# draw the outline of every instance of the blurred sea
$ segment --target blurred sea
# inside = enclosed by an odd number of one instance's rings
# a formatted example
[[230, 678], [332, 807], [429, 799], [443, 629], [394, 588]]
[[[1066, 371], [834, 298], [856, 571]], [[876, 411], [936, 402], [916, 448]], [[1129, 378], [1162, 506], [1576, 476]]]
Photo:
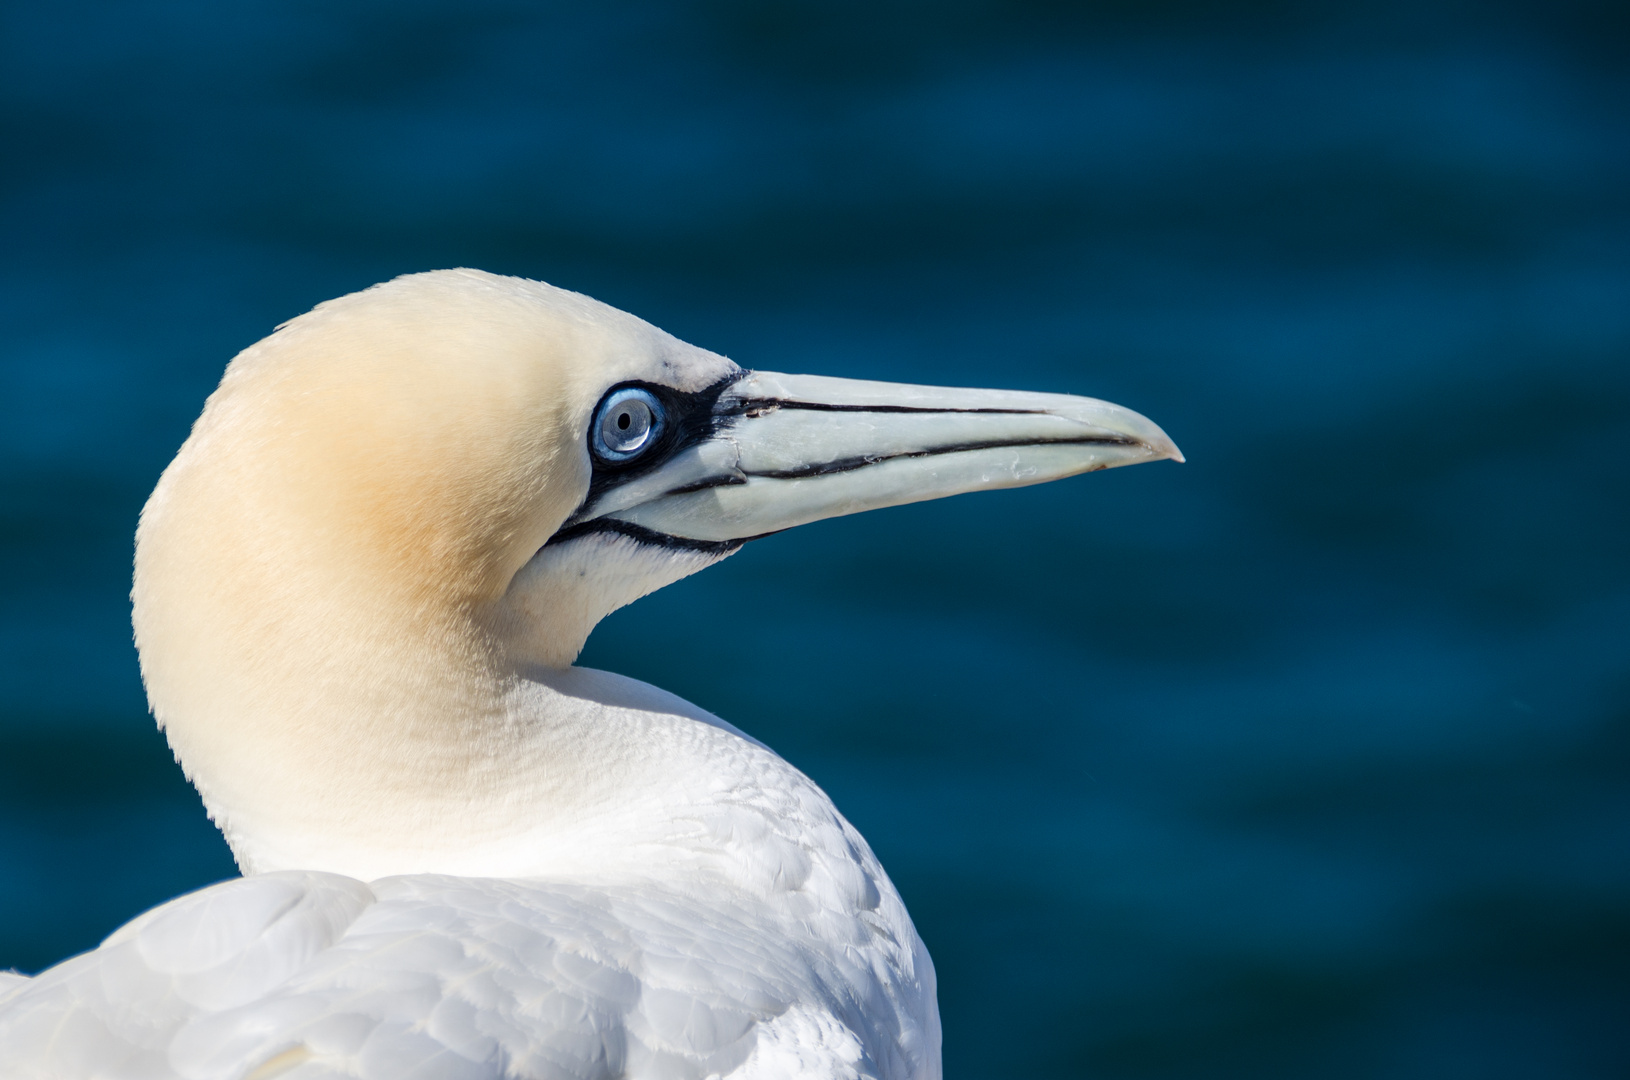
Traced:
[[607, 619], [582, 659], [677, 691], [761, 737], [820, 782], [878, 850], [938, 962], [949, 1078], [1600, 1078], [1630, 1075], [1630, 8], [1610, 2], [1393, 2], [823, 3], [251, 2], [8, 2], [0, 10], [0, 965], [34, 970], [90, 945], [147, 906], [235, 870], [145, 711], [127, 619], [131, 538], [138, 509], [232, 354], [318, 301], [403, 272], [460, 264], [541, 278], [626, 308], [689, 340], [768, 370], [1087, 393], [1143, 410], [1172, 433], [1190, 460], [830, 521], [771, 539]]

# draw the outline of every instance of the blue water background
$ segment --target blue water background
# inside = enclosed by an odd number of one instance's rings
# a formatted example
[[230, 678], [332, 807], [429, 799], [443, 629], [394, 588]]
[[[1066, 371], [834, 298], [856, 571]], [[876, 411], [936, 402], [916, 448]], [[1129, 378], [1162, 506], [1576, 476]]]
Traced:
[[747, 365], [794, 372], [1086, 393], [1144, 410], [1175, 437], [1190, 459], [835, 520], [780, 535], [607, 619], [582, 660], [669, 687], [761, 737], [822, 783], [882, 856], [937, 960], [949, 1077], [1620, 1077], [1630, 1072], [1630, 18], [1622, 4], [1220, 2], [683, 4], [11, 2], [0, 16], [0, 964], [33, 970], [86, 947], [150, 904], [234, 872], [228, 855], [146, 715], [127, 620], [131, 537], [138, 509], [231, 355], [314, 302], [408, 271], [463, 264], [540, 278], [602, 298]]

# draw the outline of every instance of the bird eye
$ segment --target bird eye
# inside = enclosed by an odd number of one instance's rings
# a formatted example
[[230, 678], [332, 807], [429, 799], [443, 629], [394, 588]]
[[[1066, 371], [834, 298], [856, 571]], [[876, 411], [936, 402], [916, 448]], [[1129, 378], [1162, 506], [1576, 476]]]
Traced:
[[597, 456], [613, 462], [629, 461], [655, 442], [664, 420], [661, 403], [650, 392], [637, 388], [629, 387], [611, 392], [601, 404], [592, 426], [591, 445]]

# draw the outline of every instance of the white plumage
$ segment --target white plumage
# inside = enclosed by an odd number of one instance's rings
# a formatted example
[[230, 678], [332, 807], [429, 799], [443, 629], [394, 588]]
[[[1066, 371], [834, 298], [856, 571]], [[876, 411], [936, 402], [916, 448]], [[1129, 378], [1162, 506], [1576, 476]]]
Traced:
[[[901, 1075], [920, 1073], [934, 1035], [917, 1022], [928, 985], [904, 987], [870, 970], [883, 952], [870, 929], [827, 924], [819, 937], [793, 923], [768, 927], [759, 910], [725, 898], [709, 904], [653, 886], [595, 887], [573, 884], [415, 874], [363, 884], [336, 874], [284, 871], [234, 881], [173, 901], [118, 932], [98, 951], [52, 969], [6, 1011], [13, 1076], [179, 1076], [194, 1080], [249, 1076], [470, 1077], [747, 1077]], [[851, 950], [830, 950], [832, 930], [852, 940]]]
[[228, 1079], [938, 1077], [941, 1045], [932, 966], [900, 899], [867, 845], [814, 784], [756, 740], [673, 695], [622, 677], [570, 666], [590, 629], [606, 612], [728, 555], [755, 536], [836, 514], [1179, 455], [1160, 429], [1133, 412], [1087, 398], [916, 387], [748, 372], [602, 304], [538, 283], [454, 270], [405, 278], [323, 305], [237, 357], [142, 515], [133, 598], [143, 672], [156, 717], [248, 875], [169, 902], [120, 929], [99, 948], [29, 979], [0, 974], [0, 1056], [7, 1077]]

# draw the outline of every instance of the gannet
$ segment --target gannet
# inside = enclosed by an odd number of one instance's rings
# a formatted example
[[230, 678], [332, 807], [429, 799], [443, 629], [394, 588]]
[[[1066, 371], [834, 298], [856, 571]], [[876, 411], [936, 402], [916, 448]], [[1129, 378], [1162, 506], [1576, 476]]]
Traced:
[[751, 735], [652, 685], [572, 665], [593, 626], [610, 611], [731, 555], [747, 541], [819, 519], [978, 489], [1018, 486], [1181, 454], [1153, 422], [1113, 403], [1066, 395], [925, 387], [748, 370], [593, 299], [541, 283], [464, 269], [410, 275], [319, 305], [236, 356], [140, 515], [132, 596], [135, 636], [151, 710], [245, 874], [141, 914], [96, 948], [29, 979], [0, 977], [0, 1061], [8, 1078], [122, 1077], [251, 1080], [333, 1078], [937, 1078], [942, 1069], [933, 965], [895, 889], [865, 842], [815, 784]]

